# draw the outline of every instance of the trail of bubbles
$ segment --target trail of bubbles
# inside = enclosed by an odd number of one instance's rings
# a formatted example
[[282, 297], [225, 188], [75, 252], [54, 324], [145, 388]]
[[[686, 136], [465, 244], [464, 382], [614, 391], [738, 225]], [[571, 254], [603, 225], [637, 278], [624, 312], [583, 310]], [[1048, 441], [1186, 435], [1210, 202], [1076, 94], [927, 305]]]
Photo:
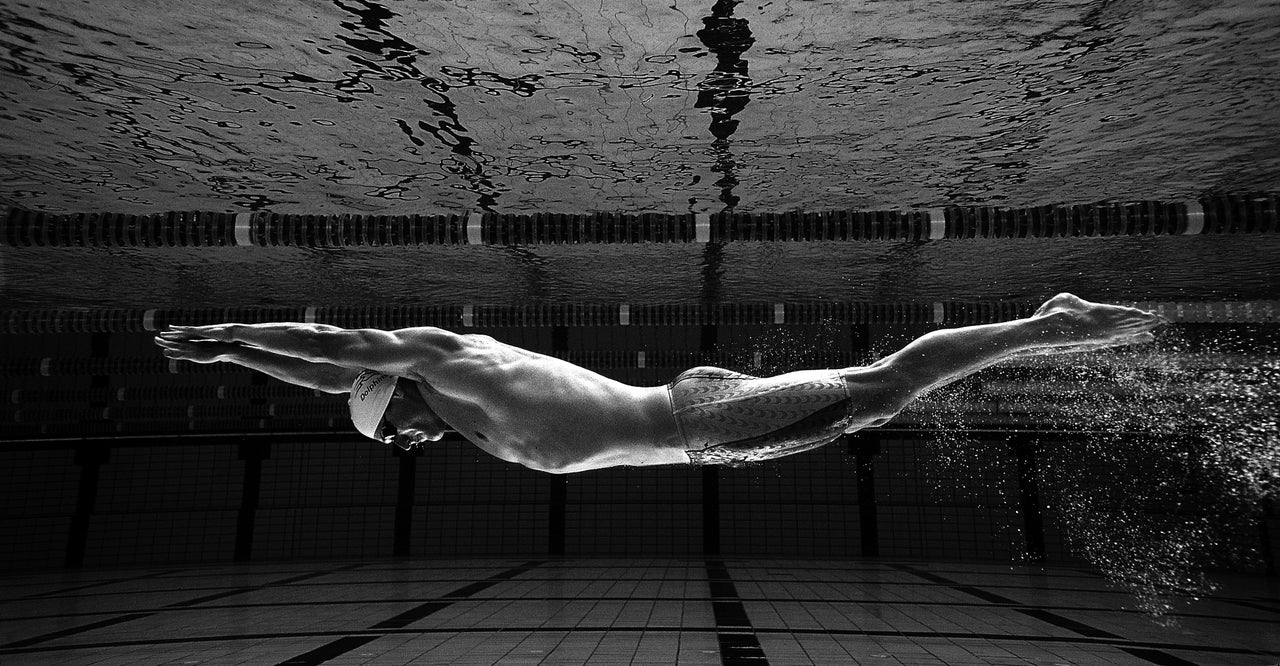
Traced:
[[992, 405], [999, 414], [1026, 414], [1038, 430], [1086, 431], [1069, 439], [1043, 437], [1038, 476], [1046, 511], [1056, 517], [1068, 547], [1134, 596], [1143, 610], [1163, 619], [1181, 600], [1196, 598], [1214, 589], [1206, 572], [1217, 567], [1252, 569], [1261, 566], [1257, 527], [1267, 504], [1275, 500], [1280, 474], [1280, 365], [1272, 350], [1250, 348], [1253, 338], [1228, 331], [1198, 343], [1175, 328], [1147, 347], [1064, 356], [1043, 357], [995, 368], [923, 398], [911, 411], [924, 419], [938, 434], [933, 446], [939, 465], [973, 469], [976, 444], [964, 434], [977, 405]]

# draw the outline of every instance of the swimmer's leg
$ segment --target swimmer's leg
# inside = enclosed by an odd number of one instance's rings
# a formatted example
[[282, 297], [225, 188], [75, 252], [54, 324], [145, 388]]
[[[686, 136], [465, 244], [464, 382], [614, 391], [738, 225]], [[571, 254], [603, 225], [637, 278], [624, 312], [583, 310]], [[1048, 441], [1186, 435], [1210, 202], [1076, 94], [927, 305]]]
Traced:
[[1132, 308], [1092, 303], [1069, 294], [1059, 294], [1044, 304], [1029, 318], [1000, 323], [934, 331], [918, 338], [899, 351], [865, 368], [849, 368], [844, 373], [856, 400], [868, 399], [871, 410], [881, 412], [880, 418], [896, 413], [912, 400], [930, 389], [953, 382], [984, 368], [1023, 354], [1064, 353], [1146, 342], [1153, 339], [1151, 331], [1166, 322], [1157, 315]]

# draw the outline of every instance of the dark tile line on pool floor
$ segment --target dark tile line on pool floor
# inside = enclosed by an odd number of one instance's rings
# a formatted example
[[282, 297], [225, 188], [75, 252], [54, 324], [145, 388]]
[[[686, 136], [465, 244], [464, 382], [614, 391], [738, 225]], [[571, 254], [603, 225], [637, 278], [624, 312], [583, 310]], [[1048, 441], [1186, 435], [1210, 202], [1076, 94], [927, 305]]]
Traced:
[[[342, 637], [369, 636], [373, 638], [395, 635], [469, 634], [626, 633], [716, 634], [715, 626], [680, 627], [556, 626], [505, 626], [424, 629], [338, 630], [204, 636], [162, 639], [130, 640], [51, 646], [34, 646], [22, 648], [0, 647], [0, 655], [60, 652], [79, 650], [258, 640], [321, 637]], [[752, 627], [756, 635], [794, 635], [853, 636], [875, 638], [978, 640], [996, 643], [1023, 643], [1110, 647], [1115, 649], [1145, 651], [1149, 654], [1171, 650], [1221, 655], [1243, 655], [1280, 657], [1280, 652], [1219, 646], [1089, 638], [1084, 637], [985, 633], [873, 630], [800, 629]], [[145, 615], [129, 616], [103, 626], [146, 617]]]
[[[1012, 609], [1024, 612], [1019, 602], [1005, 603], [988, 603], [949, 601], [855, 599], [835, 599], [815, 597], [794, 597], [783, 599], [764, 597], [739, 596], [741, 602], [802, 605], [811, 604], [868, 606], [941, 608]], [[489, 596], [477, 599], [457, 600], [477, 604], [529, 602], [579, 602], [602, 603], [646, 602], [699, 603], [709, 601], [705, 596], [628, 596], [624, 597], [578, 596]], [[345, 599], [314, 601], [266, 602], [208, 605], [193, 610], [245, 610], [257, 608], [279, 608], [345, 606], [420, 602], [425, 605], [438, 602], [436, 597], [425, 598], [397, 597], [384, 599]], [[1094, 606], [1067, 606], [1040, 604], [1035, 609], [1049, 612], [1112, 613], [1123, 615], [1148, 617], [1147, 611]], [[1187, 619], [1228, 620], [1232, 622], [1273, 624], [1274, 620], [1267, 618], [1235, 617], [1219, 614], [1182, 612], [1167, 614], [1170, 618]], [[9, 616], [8, 621], [82, 617], [94, 617], [124, 612], [104, 610], [43, 615]], [[174, 611], [192, 610], [185, 606], [170, 605], [156, 608], [138, 609], [134, 612], [151, 614]]]
[[[199, 637], [58, 646], [36, 647], [39, 643], [148, 617], [160, 611], [129, 614], [0, 646], [0, 653], [25, 653], [192, 642], [233, 641], [260, 638], [289, 638], [317, 636], [339, 636], [336, 640], [282, 662], [294, 666], [324, 663], [387, 634], [475, 633], [496, 632], [634, 632], [717, 633], [723, 663], [730, 666], [768, 663], [754, 635], [758, 633], [849, 635], [916, 638], [981, 639], [998, 642], [1019, 641], [1107, 645], [1160, 666], [1179, 666], [1190, 663], [1165, 651], [1170, 649], [1220, 654], [1269, 654], [1253, 650], [1212, 646], [1160, 644], [1125, 640], [1123, 637], [1056, 614], [1042, 607], [1027, 608], [1021, 603], [971, 585], [964, 585], [930, 572], [921, 571], [909, 565], [892, 564], [888, 567], [922, 578], [932, 584], [947, 587], [974, 596], [983, 601], [1009, 607], [1035, 619], [1081, 634], [1082, 638], [941, 632], [753, 628], [723, 560], [706, 560], [707, 580], [712, 586], [711, 598], [716, 618], [716, 627], [525, 627], [428, 629], [406, 629], [407, 625], [503, 581], [510, 580], [539, 566], [542, 562], [529, 562], [466, 586], [374, 625], [369, 632], [297, 632], [276, 634]], [[172, 604], [164, 608], [185, 609], [201, 602], [305, 580], [360, 567], [358, 563], [318, 572], [297, 575], [284, 579]], [[495, 601], [487, 597], [480, 602]]]

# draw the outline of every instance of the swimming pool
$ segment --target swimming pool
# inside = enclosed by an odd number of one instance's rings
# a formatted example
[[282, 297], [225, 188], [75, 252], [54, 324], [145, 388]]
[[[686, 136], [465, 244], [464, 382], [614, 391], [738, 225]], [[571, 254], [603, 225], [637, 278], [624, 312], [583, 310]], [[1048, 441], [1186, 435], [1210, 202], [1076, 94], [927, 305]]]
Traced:
[[[338, 2], [187, 7], [135, 3], [0, 7], [0, 204], [9, 209], [0, 246], [0, 341], [5, 409], [0, 520], [6, 567], [34, 568], [254, 561], [268, 572], [277, 560], [413, 557], [647, 555], [693, 561], [700, 571], [671, 579], [708, 585], [711, 596], [686, 601], [701, 634], [720, 636], [718, 660], [795, 587], [782, 565], [761, 575], [778, 584], [742, 604], [727, 572], [753, 557], [864, 559], [944, 588], [909, 610], [918, 618], [962, 587], [892, 559], [1030, 562], [1091, 567], [1126, 585], [1144, 610], [1175, 617], [1186, 607], [1168, 592], [1201, 593], [1208, 564], [1259, 573], [1275, 566], [1274, 500], [1280, 245], [1276, 216], [1280, 3], [1115, 3], [709, 3], [698, 7], [662, 4]], [[489, 334], [639, 384], [658, 384], [703, 361], [762, 372], [864, 362], [931, 328], [1013, 318], [1056, 291], [1158, 308], [1176, 323], [1153, 348], [1002, 367], [921, 404], [888, 429], [752, 469], [633, 469], [554, 477], [503, 464], [452, 437], [418, 457], [355, 441], [342, 402], [225, 367], [171, 363], [155, 354], [151, 334], [170, 321], [297, 320], [386, 327], [427, 324]], [[1076, 618], [1092, 610], [1034, 607], [976, 592], [1025, 625], [1032, 645], [1099, 630]], [[84, 622], [77, 612], [29, 618], [16, 655]], [[127, 630], [93, 644], [108, 651], [143, 613], [112, 606], [104, 620]], [[331, 638], [281, 634], [283, 659]], [[1169, 630], [1141, 643], [1106, 639], [1153, 660]], [[1262, 641], [1216, 653], [1273, 658], [1280, 648]], [[1226, 605], [1272, 609], [1275, 599], [1236, 592]], [[842, 623], [778, 635], [805, 644]], [[763, 638], [764, 652], [783, 662], [792, 654]], [[411, 614], [444, 602], [414, 598]], [[539, 564], [499, 566], [519, 577]], [[1244, 212], [1214, 218], [1222, 201]]]
[[860, 5], [720, 2], [690, 7], [634, 0], [599, 9], [570, 2], [382, 4], [370, 1], [264, 6], [243, 2], [193, 9], [124, 2], [103, 9], [67, 2], [3, 8], [3, 115], [1, 204], [55, 211], [267, 210], [302, 214], [623, 211], [689, 212], [931, 208], [952, 205], [1028, 206], [1062, 202], [1188, 200], [1210, 191], [1273, 191], [1280, 169], [1275, 153], [1277, 82], [1274, 46], [1280, 27], [1276, 2], [1047, 3], [1030, 10], [1009, 2], [946, 2]]

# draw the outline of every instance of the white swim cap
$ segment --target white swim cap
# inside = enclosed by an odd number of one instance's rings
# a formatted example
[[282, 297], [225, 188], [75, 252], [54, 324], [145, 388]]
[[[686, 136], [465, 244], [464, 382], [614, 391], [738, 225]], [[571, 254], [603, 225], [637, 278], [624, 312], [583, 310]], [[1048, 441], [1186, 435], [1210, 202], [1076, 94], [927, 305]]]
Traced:
[[377, 432], [385, 411], [395, 392], [398, 377], [382, 374], [366, 369], [357, 377], [350, 392], [349, 405], [352, 420], [357, 430], [366, 436], [377, 441], [382, 441]]

